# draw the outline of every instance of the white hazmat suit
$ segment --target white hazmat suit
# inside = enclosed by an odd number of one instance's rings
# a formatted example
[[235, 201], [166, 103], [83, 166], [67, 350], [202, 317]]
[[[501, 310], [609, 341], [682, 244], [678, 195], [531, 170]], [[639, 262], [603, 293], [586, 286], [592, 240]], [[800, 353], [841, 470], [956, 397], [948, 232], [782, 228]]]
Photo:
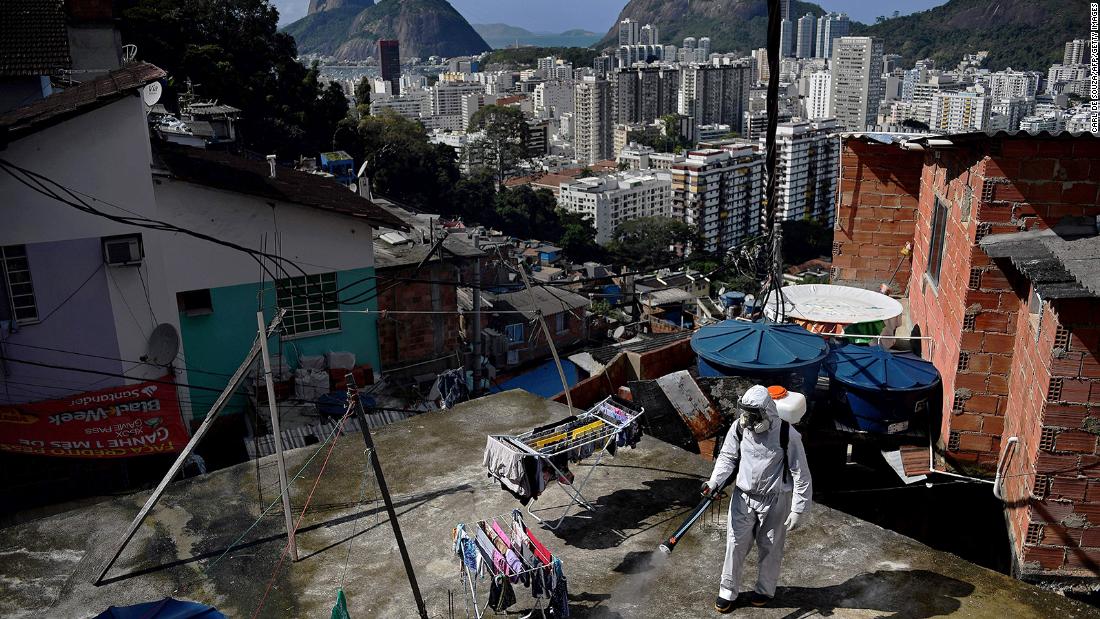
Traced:
[[737, 599], [744, 563], [754, 541], [758, 547], [759, 571], [755, 592], [769, 598], [774, 596], [780, 570], [787, 530], [796, 526], [811, 504], [812, 491], [810, 474], [800, 434], [792, 426], [789, 430], [787, 458], [791, 472], [784, 483], [784, 451], [781, 445], [781, 423], [776, 406], [765, 387], [757, 385], [747, 390], [740, 400], [743, 406], [764, 410], [770, 422], [766, 430], [757, 433], [753, 428], [740, 428], [736, 421], [728, 432], [707, 485], [710, 489], [720, 488], [733, 471], [737, 470], [736, 487], [732, 494], [727, 529], [727, 543], [719, 597], [729, 600]]

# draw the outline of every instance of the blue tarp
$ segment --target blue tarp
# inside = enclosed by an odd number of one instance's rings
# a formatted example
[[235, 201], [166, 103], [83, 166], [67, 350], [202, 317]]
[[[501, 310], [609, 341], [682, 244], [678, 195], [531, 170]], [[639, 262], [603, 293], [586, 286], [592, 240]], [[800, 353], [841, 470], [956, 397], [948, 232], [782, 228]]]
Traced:
[[893, 353], [878, 346], [864, 346], [853, 344], [847, 344], [831, 351], [826, 361], [826, 369], [831, 377], [844, 385], [873, 390], [894, 391], [917, 390], [929, 388], [940, 382], [940, 376], [933, 364], [910, 353]]
[[214, 608], [203, 604], [169, 598], [165, 598], [159, 601], [143, 603], [124, 607], [118, 607], [112, 606], [95, 618], [100, 619], [184, 619], [191, 618], [214, 619], [227, 619], [225, 615]]
[[794, 324], [727, 320], [717, 324], [701, 327], [692, 337], [692, 347], [698, 356], [710, 363], [734, 369], [778, 371], [799, 368], [820, 362], [827, 353], [827, 344], [822, 337]]
[[[514, 389], [523, 389], [535, 395], [545, 398], [553, 397], [564, 390], [554, 360], [550, 360], [521, 374], [511, 378], [497, 385], [496, 390], [503, 391]], [[574, 363], [566, 359], [561, 359], [562, 367], [570, 387], [579, 382], [577, 367]]]

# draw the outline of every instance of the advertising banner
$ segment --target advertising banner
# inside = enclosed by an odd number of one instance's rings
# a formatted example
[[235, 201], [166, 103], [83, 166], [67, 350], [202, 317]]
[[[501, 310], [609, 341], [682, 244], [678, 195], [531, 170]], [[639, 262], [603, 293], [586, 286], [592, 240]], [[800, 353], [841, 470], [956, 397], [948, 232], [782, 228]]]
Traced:
[[[0, 406], [0, 452], [47, 456], [87, 458], [112, 458], [174, 453], [182, 450], [190, 438], [181, 416], [179, 401], [174, 386], [155, 382], [146, 382], [71, 395], [61, 399]], [[170, 375], [160, 380], [171, 381]]]

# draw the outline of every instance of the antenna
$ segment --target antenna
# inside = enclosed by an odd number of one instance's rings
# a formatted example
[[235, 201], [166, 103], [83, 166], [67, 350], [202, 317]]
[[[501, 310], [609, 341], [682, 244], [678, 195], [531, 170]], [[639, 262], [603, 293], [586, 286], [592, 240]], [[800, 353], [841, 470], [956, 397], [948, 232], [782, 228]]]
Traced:
[[137, 54], [137, 46], [134, 44], [127, 44], [122, 46], [122, 64], [125, 65], [134, 62]]

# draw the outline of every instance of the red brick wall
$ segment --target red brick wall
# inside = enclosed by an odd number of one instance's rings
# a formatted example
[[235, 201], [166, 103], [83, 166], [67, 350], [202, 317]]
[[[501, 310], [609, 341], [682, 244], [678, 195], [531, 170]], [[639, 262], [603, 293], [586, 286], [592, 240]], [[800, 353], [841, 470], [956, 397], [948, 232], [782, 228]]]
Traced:
[[[459, 351], [459, 319], [457, 314], [457, 288], [452, 285], [406, 282], [398, 282], [396, 287], [390, 277], [455, 282], [457, 275], [455, 264], [437, 264], [422, 267], [418, 273], [414, 273], [414, 267], [379, 271], [379, 288], [385, 291], [378, 297], [378, 311], [447, 311], [456, 313], [431, 315], [411, 314], [382, 315], [378, 322], [381, 362], [384, 370], [426, 361]], [[418, 373], [431, 372], [431, 367], [418, 368]], [[456, 367], [456, 362], [452, 362], [449, 367]]]
[[[1020, 347], [1017, 353], [1039, 365], [1036, 373], [1029, 373], [1033, 366], [1022, 366], [1014, 376], [1009, 402], [1012, 420], [1019, 416], [1019, 423], [1006, 424], [1005, 434], [1016, 433], [1027, 447], [1018, 460], [1011, 460], [1006, 484], [1006, 498], [1015, 498], [1008, 512], [1024, 574], [1100, 575], [1100, 457], [1096, 448], [1100, 421], [1100, 324], [1096, 319], [1100, 306], [1095, 300], [1057, 300], [1045, 307], [1038, 345]], [[1026, 538], [1030, 526], [1034, 540]], [[1035, 334], [1028, 322], [1029, 336]]]
[[909, 277], [910, 267], [909, 259], [900, 255], [899, 250], [913, 238], [916, 211], [924, 154], [918, 151], [905, 151], [896, 144], [889, 145], [849, 138], [844, 143], [841, 156], [841, 190], [834, 228], [833, 267], [832, 283], [877, 290], [880, 284], [888, 282], [894, 270], [898, 269], [892, 288], [896, 290], [904, 290]]

